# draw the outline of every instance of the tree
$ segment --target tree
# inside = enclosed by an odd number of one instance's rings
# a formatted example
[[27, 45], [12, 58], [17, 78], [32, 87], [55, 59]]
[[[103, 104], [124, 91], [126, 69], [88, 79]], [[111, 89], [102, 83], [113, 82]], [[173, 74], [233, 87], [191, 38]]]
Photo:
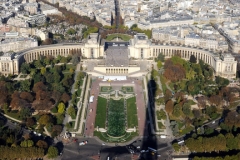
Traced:
[[59, 125], [63, 123], [64, 118], [64, 114], [57, 114], [56, 116], [57, 120], [57, 124], [59, 124]]
[[222, 100], [220, 96], [218, 95], [211, 95], [211, 97], [209, 99], [210, 103], [214, 105], [219, 106], [221, 104]]
[[43, 76], [46, 72], [46, 68], [45, 67], [41, 67], [41, 71], [40, 71]]
[[47, 154], [48, 158], [56, 158], [58, 155], [58, 149], [55, 147], [54, 146], [50, 146], [48, 149], [48, 150]]
[[62, 94], [61, 99], [65, 104], [72, 98], [70, 97], [66, 92]]
[[36, 146], [39, 146], [37, 147], [46, 149], [48, 148], [48, 144], [43, 140], [38, 140], [38, 143], [37, 141]]
[[173, 115], [176, 117], [180, 117], [181, 115], [181, 109], [182, 109], [180, 105], [178, 104], [176, 104], [173, 109]]
[[13, 136], [12, 134], [8, 136], [6, 140], [6, 143], [10, 145], [14, 143], [16, 139], [15, 140], [15, 136]]
[[20, 94], [20, 98], [21, 98], [31, 103], [32, 101], [33, 103], [34, 98], [32, 94], [29, 92], [21, 92]]
[[48, 123], [52, 123], [52, 121], [53, 121], [51, 116], [47, 114], [45, 114], [41, 116], [38, 122], [40, 123], [38, 124], [44, 125], [44, 126], [48, 124]]
[[173, 108], [174, 104], [172, 100], [170, 100], [166, 102], [165, 109], [168, 114], [172, 114], [173, 110]]
[[34, 144], [35, 143], [31, 140], [25, 140], [21, 142], [20, 146], [23, 147], [32, 147]]
[[18, 146], [14, 147], [2, 146], [0, 146], [0, 159], [34, 159], [43, 158], [44, 154], [44, 149], [35, 147], [26, 147], [28, 148]]
[[73, 119], [77, 118], [76, 117], [76, 109], [72, 106], [70, 106], [67, 111], [67, 112], [71, 117]]
[[6, 82], [2, 81], [0, 81], [0, 96], [1, 94], [0, 99], [0, 105], [7, 104], [8, 100], [8, 96], [9, 92], [6, 86]]
[[130, 28], [131, 30], [135, 28], [137, 28], [137, 24], [133, 24]]
[[172, 97], [172, 93], [168, 88], [165, 92], [164, 98], [166, 103], [169, 99], [173, 98]]
[[72, 28], [71, 28], [67, 30], [67, 34], [71, 35], [76, 34], [76, 30], [75, 30]]
[[223, 86], [223, 87], [228, 85], [229, 84], [229, 80], [225, 78], [219, 77], [221, 76], [216, 76], [215, 80], [216, 82], [219, 86]]
[[32, 118], [27, 118], [26, 121], [26, 126], [29, 127], [30, 127], [36, 124], [35, 120]]
[[20, 118], [23, 119], [24, 119], [31, 116], [31, 109], [27, 107], [25, 107], [21, 109], [19, 113]]
[[72, 57], [71, 62], [73, 65], [77, 65], [80, 61], [79, 56], [76, 54], [75, 53]]
[[61, 103], [58, 104], [58, 113], [63, 114], [65, 111], [65, 104], [61, 102]]
[[38, 82], [36, 83], [35, 83], [32, 90], [36, 93], [36, 92], [40, 90], [44, 91], [48, 89], [47, 88], [44, 84], [43, 82]]
[[159, 70], [162, 66], [162, 62], [160, 60], [157, 62], [157, 66]]
[[22, 80], [24, 81], [20, 81], [20, 91], [30, 91], [31, 84], [31, 80]]
[[162, 62], [166, 61], [165, 60], [165, 56], [161, 53], [159, 53], [157, 59], [158, 60]]
[[29, 74], [30, 70], [30, 64], [28, 63], [23, 63], [21, 66], [20, 71], [24, 74]]
[[192, 63], [197, 63], [197, 60], [195, 56], [193, 55], [191, 55], [190, 58], [189, 62], [190, 61]]
[[166, 61], [164, 66], [165, 70], [164, 75], [167, 79], [173, 82], [175, 82], [183, 79], [184, 77], [185, 79], [185, 70], [181, 64], [174, 64], [170, 59]]
[[200, 118], [201, 114], [201, 111], [199, 109], [195, 109], [191, 112], [193, 112], [195, 118], [198, 118], [196, 119]]
[[239, 139], [237, 137], [235, 138], [232, 133], [228, 133], [224, 136], [226, 137], [226, 141], [227, 147], [229, 150], [238, 149], [238, 147]]
[[178, 143], [173, 143], [172, 147], [173, 147], [176, 152], [178, 152], [180, 149], [180, 147]]
[[187, 116], [189, 117], [191, 114], [191, 107], [188, 103], [184, 103], [183, 107], [182, 108], [183, 113]]
[[52, 136], [54, 137], [59, 135], [60, 133], [61, 135], [62, 130], [62, 126], [60, 125], [54, 125], [52, 129]]

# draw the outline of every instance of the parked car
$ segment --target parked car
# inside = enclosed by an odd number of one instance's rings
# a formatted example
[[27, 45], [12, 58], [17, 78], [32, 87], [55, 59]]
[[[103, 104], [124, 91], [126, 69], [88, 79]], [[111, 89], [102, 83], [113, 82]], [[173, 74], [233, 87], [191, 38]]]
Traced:
[[89, 142], [87, 141], [83, 141], [79, 143], [79, 146], [85, 145]]

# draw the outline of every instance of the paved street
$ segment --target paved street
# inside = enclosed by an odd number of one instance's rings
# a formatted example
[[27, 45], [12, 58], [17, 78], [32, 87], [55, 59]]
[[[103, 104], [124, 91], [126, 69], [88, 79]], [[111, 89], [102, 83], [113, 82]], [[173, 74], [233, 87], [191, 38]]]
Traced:
[[[78, 142], [71, 142], [65, 145], [63, 151], [63, 155], [58, 157], [57, 159], [60, 160], [88, 160], [96, 158], [96, 159], [105, 160], [109, 157], [110, 159], [115, 158], [119, 160], [130, 160], [132, 155], [128, 150], [126, 146], [111, 146], [103, 145], [98, 141], [93, 138], [88, 138], [76, 137], [78, 138]], [[157, 154], [155, 155], [161, 155], [161, 159], [170, 159], [169, 152], [171, 150], [171, 146], [170, 146], [162, 140], [152, 137], [147, 138], [149, 139], [142, 139], [140, 138], [135, 141], [131, 144], [130, 145], [137, 147], [141, 147], [137, 149], [139, 154], [141, 150], [146, 150], [149, 148], [147, 147], [152, 147], [151, 144], [153, 140], [158, 142], [157, 147]], [[150, 151], [147, 153], [142, 153], [140, 157], [147, 160], [151, 159], [155, 159], [156, 156], [152, 156]], [[85, 141], [86, 140], [89, 142], [85, 145], [81, 146], [79, 146], [79, 142]]]

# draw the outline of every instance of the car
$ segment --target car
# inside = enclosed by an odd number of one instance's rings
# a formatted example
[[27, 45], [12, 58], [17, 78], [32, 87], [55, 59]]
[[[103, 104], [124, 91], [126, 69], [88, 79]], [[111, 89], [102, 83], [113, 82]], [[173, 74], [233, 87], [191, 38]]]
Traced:
[[85, 145], [85, 143], [84, 142], [80, 142], [79, 145], [80, 146]]
[[102, 143], [102, 145], [105, 145], [105, 143]]
[[83, 141], [79, 143], [79, 146], [85, 145], [89, 142], [87, 140], [85, 141]]
[[213, 121], [212, 124], [215, 124], [215, 121]]

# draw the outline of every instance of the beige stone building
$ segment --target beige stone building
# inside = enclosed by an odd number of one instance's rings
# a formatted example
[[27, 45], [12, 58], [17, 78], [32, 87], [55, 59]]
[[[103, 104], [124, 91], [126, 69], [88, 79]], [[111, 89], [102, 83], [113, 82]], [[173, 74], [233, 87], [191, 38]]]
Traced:
[[234, 57], [230, 54], [219, 55], [219, 54], [213, 52], [192, 47], [152, 44], [145, 34], [137, 34], [128, 42], [104, 42], [98, 34], [90, 34], [86, 42], [87, 43], [62, 44], [41, 46], [18, 52], [15, 54], [5, 54], [0, 57], [0, 72], [5, 75], [10, 74], [18, 74], [20, 69], [20, 65], [25, 62], [29, 63], [39, 58], [40, 55], [57, 57], [58, 55], [67, 56], [74, 50], [77, 52], [82, 54], [84, 66], [87, 70], [88, 73], [94, 76], [114, 76], [118, 75], [125, 76], [138, 76], [146, 73], [153, 63], [153, 59], [160, 54], [164, 54], [167, 59], [175, 55], [180, 55], [184, 60], [189, 60], [191, 55], [194, 55], [197, 59], [197, 61], [202, 60], [213, 68], [215, 72], [215, 74], [226, 78], [236, 78], [237, 62]]

